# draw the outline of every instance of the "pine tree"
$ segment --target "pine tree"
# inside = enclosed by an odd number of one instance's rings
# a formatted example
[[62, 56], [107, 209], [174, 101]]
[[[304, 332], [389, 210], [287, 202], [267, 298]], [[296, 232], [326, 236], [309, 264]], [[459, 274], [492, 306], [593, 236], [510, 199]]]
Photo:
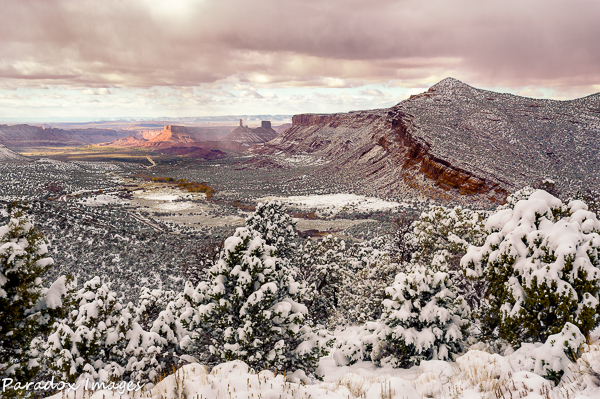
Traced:
[[16, 378], [20, 381], [28, 381], [36, 374], [40, 356], [31, 344], [50, 330], [55, 318], [62, 316], [62, 300], [66, 292], [67, 278], [61, 277], [48, 289], [44, 289], [44, 275], [53, 265], [53, 260], [47, 256], [48, 249], [41, 234], [24, 215], [23, 209], [11, 206], [8, 224], [0, 227], [0, 377]]
[[201, 282], [195, 290], [188, 283], [185, 294], [192, 306], [183, 313], [181, 319], [185, 328], [191, 332], [191, 336], [182, 342], [182, 347], [194, 354], [201, 355], [206, 349], [220, 361], [242, 360], [255, 369], [293, 370], [297, 368], [310, 372], [315, 369], [317, 360], [323, 353], [323, 349], [306, 340], [314, 333], [305, 322], [307, 308], [299, 302], [302, 298], [302, 291], [286, 261], [276, 257], [277, 252], [275, 248], [266, 244], [258, 232], [245, 228], [238, 228], [233, 236], [226, 240], [221, 258], [211, 270], [212, 282]]
[[573, 201], [566, 205], [545, 191], [536, 191], [528, 188], [509, 199], [508, 204], [489, 218], [485, 225], [491, 232], [481, 247], [470, 247], [460, 263], [470, 277], [483, 279], [486, 284], [486, 300], [479, 313], [485, 336], [489, 339], [501, 337], [517, 348], [523, 342], [543, 342], [551, 335], [559, 333], [567, 322], [575, 324], [585, 336], [600, 324], [599, 308], [600, 274], [600, 223], [594, 213], [588, 211], [586, 205], [580, 201]]

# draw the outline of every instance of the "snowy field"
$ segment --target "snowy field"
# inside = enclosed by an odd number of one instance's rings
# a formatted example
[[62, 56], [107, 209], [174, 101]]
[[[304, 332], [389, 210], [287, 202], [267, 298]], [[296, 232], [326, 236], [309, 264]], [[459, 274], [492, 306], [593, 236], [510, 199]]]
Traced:
[[286, 197], [266, 197], [259, 199], [259, 201], [274, 200], [278, 200], [285, 204], [287, 204], [304, 209], [311, 209], [315, 208], [321, 213], [327, 215], [334, 215], [343, 210], [351, 212], [379, 211], [386, 210], [391, 210], [405, 205], [397, 202], [383, 200], [378, 198], [352, 194], [329, 194], [327, 195], [292, 196]]

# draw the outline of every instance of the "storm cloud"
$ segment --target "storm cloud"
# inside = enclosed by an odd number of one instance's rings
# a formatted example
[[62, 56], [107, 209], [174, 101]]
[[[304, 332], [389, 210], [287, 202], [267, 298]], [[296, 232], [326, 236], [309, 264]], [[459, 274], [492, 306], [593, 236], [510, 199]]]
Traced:
[[254, 88], [295, 87], [357, 87], [375, 83], [418, 88], [426, 87], [450, 75], [478, 87], [536, 88], [549, 86], [558, 92], [580, 95], [600, 91], [600, 47], [597, 43], [600, 36], [600, 2], [592, 0], [557, 1], [553, 0], [504, 1], [456, 0], [409, 1], [387, 0], [364, 1], [350, 0], [264, 0], [258, 1], [236, 0], [217, 1], [107, 0], [98, 1], [74, 0], [2, 0], [0, 16], [0, 88], [55, 86], [82, 88], [149, 88], [159, 86], [183, 87], [194, 86], [218, 88], [226, 84], [248, 84]]

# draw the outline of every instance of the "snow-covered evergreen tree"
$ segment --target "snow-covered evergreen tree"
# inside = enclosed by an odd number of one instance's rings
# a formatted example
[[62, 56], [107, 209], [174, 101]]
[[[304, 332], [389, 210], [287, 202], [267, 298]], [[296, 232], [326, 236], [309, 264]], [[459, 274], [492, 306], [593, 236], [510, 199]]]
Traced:
[[285, 209], [283, 205], [280, 201], [265, 201], [267, 202], [257, 204], [255, 212], [246, 219], [246, 226], [250, 229], [257, 231], [265, 241], [266, 245], [272, 246], [276, 248], [278, 257], [289, 259], [293, 256], [295, 249], [295, 245], [294, 241], [297, 237], [295, 230], [296, 222], [290, 216], [285, 213]]
[[22, 381], [29, 380], [36, 373], [40, 355], [31, 343], [37, 338], [48, 332], [54, 320], [62, 315], [62, 301], [66, 291], [67, 278], [61, 277], [48, 289], [44, 289], [44, 276], [53, 264], [53, 260], [47, 256], [48, 252], [47, 246], [41, 234], [23, 214], [23, 209], [11, 208], [8, 225], [0, 226], [0, 377], [16, 378]]
[[190, 284], [186, 285], [185, 294], [192, 306], [181, 315], [182, 324], [192, 334], [180, 344], [185, 349], [200, 357], [208, 350], [220, 361], [241, 360], [257, 370], [268, 369], [287, 370], [301, 369], [310, 372], [314, 371], [318, 359], [324, 352], [318, 341], [323, 337], [316, 336], [305, 322], [307, 308], [299, 302], [302, 298], [301, 285], [294, 280], [294, 274], [286, 261], [278, 258], [276, 249], [266, 244], [258, 232], [247, 228], [238, 228], [233, 236], [226, 240], [221, 258], [211, 270], [212, 282], [202, 282], [194, 289]]
[[162, 311], [166, 310], [170, 302], [176, 299], [177, 295], [176, 291], [157, 289], [150, 289], [146, 287], [143, 287], [139, 297], [139, 299], [135, 309], [136, 322], [138, 322], [142, 328], [148, 331], [151, 329], [154, 322]]
[[338, 306], [338, 323], [354, 324], [377, 320], [381, 317], [383, 309], [382, 303], [386, 296], [386, 288], [393, 284], [398, 273], [404, 270], [405, 264], [394, 262], [402, 260], [396, 256], [391, 255], [388, 251], [379, 249], [388, 247], [380, 242], [386, 237], [381, 237], [364, 242], [351, 245], [347, 254], [347, 261], [349, 265], [348, 278], [344, 279]]
[[344, 295], [344, 289], [349, 276], [349, 264], [345, 252], [346, 246], [344, 241], [329, 235], [320, 241], [306, 240], [300, 249], [299, 268], [304, 280], [308, 284], [307, 303], [310, 316], [315, 323], [332, 327], [338, 323], [337, 313], [341, 296]]
[[422, 213], [418, 219], [413, 223], [414, 251], [412, 261], [424, 265], [430, 264], [436, 256], [441, 256], [446, 260], [451, 281], [457, 288], [459, 294], [463, 296], [471, 308], [477, 308], [482, 295], [483, 283], [466, 278], [460, 266], [460, 260], [466, 252], [469, 245], [481, 245], [487, 236], [487, 232], [484, 224], [487, 213], [483, 211], [475, 211], [460, 207], [448, 208], [440, 206], [431, 206], [427, 211]]
[[586, 205], [579, 200], [565, 204], [545, 191], [535, 191], [529, 188], [509, 199], [508, 204], [487, 219], [486, 226], [491, 232], [482, 246], [471, 246], [460, 263], [469, 276], [482, 279], [487, 283], [486, 300], [479, 313], [487, 338], [502, 337], [517, 347], [523, 342], [544, 342], [551, 335], [559, 333], [567, 322], [575, 324], [585, 336], [600, 324], [599, 308], [600, 274], [600, 223], [594, 213], [588, 211]]
[[423, 360], [447, 360], [453, 354], [458, 354], [463, 351], [469, 324], [470, 311], [464, 299], [458, 295], [450, 280], [445, 259], [436, 256], [431, 265], [425, 266], [417, 264], [411, 264], [407, 272], [398, 274], [394, 284], [386, 290], [390, 298], [384, 301], [384, 310], [377, 333], [380, 341], [379, 346], [372, 355], [378, 361], [388, 363], [396, 367], [408, 367], [419, 364]]
[[45, 353], [50, 369], [63, 381], [75, 382], [79, 378], [86, 376], [99, 381], [119, 380], [148, 381], [154, 380], [165, 367], [159, 362], [164, 342], [158, 334], [144, 331], [138, 323], [134, 321], [134, 309], [132, 305], [125, 307], [118, 301], [114, 293], [96, 277], [86, 283], [72, 298], [73, 308], [64, 320], [54, 325], [53, 333], [49, 337]]

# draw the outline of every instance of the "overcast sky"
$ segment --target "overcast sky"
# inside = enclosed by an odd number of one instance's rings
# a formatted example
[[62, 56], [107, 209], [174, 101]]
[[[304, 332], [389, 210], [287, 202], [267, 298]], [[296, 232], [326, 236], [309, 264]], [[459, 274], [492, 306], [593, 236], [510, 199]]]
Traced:
[[450, 76], [473, 86], [541, 98], [570, 99], [600, 92], [600, 0], [451, 0], [362, 0], [0, 0], [0, 118], [92, 118], [228, 115], [233, 114], [293, 114], [311, 112], [333, 112], [388, 107]]

